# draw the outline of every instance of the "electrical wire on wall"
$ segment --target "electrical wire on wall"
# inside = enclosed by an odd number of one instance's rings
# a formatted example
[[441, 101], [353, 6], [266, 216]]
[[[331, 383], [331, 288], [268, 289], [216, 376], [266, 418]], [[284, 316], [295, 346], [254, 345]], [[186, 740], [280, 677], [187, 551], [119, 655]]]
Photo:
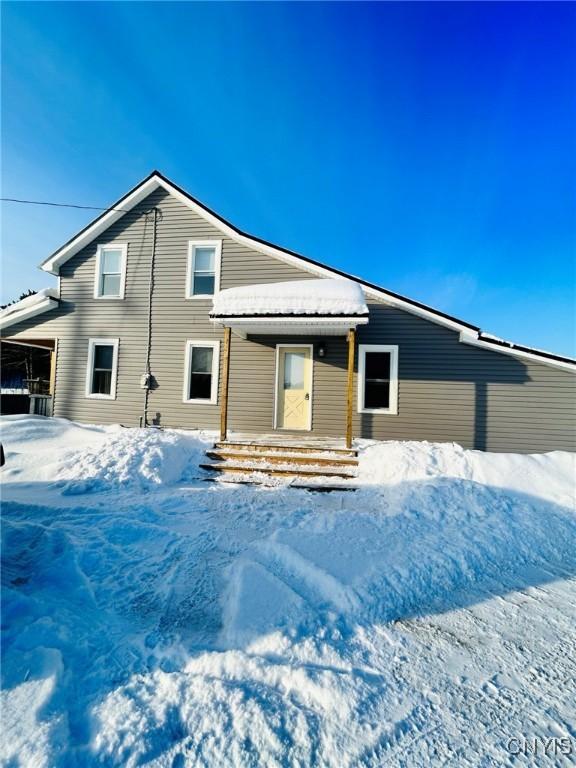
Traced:
[[142, 385], [144, 389], [144, 401], [142, 422], [142, 426], [148, 427], [148, 407], [149, 393], [152, 383], [152, 376], [150, 364], [152, 335], [152, 307], [155, 273], [154, 275], [157, 235], [157, 224], [159, 219], [161, 219], [161, 211], [156, 207], [146, 213], [147, 217], [151, 212], [153, 216], [152, 247], [151, 252], [148, 296], [147, 337], [146, 351], [145, 370], [143, 378]]

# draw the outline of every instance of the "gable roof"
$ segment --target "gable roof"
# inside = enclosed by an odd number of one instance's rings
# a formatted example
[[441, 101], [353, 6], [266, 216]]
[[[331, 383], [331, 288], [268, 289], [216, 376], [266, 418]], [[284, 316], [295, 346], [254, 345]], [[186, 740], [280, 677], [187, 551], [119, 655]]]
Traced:
[[568, 358], [514, 344], [483, 335], [479, 327], [417, 301], [388, 290], [338, 269], [329, 267], [322, 263], [244, 232], [189, 194], [158, 171], [155, 170], [46, 259], [39, 267], [52, 274], [58, 275], [60, 267], [94, 239], [155, 190], [162, 188], [230, 238], [252, 249], [286, 262], [317, 275], [328, 278], [339, 277], [352, 280], [361, 285], [367, 295], [460, 333], [460, 341], [468, 343], [558, 367], [576, 370], [576, 361]]

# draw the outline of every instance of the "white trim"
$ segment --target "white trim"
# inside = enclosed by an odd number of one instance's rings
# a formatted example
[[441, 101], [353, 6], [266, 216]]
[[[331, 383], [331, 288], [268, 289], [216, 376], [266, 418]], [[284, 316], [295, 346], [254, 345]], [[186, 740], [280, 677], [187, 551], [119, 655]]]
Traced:
[[215, 316], [211, 318], [213, 322], [226, 326], [245, 322], [266, 324], [272, 322], [277, 322], [283, 325], [288, 324], [295, 324], [308, 323], [312, 325], [316, 323], [337, 325], [344, 324], [349, 328], [356, 325], [369, 323], [369, 316], [363, 316], [352, 315], [342, 316], [336, 316], [332, 317], [328, 315], [314, 316], [316, 315], [297, 315], [293, 316], [287, 315], [276, 316], [250, 315], [235, 315], [237, 316], [223, 317]]
[[[125, 289], [127, 265], [127, 259], [128, 243], [113, 243], [99, 244], [97, 248], [94, 287], [93, 298], [100, 300], [123, 300], [125, 296]], [[121, 250], [121, 255], [120, 282], [119, 295], [103, 295], [101, 292], [101, 283], [102, 253], [108, 250]]]
[[232, 332], [245, 335], [251, 334], [276, 335], [285, 333], [285, 329], [288, 325], [291, 334], [300, 335], [345, 336], [352, 327], [367, 324], [369, 319], [365, 317], [330, 318], [300, 317], [259, 317], [239, 316], [235, 318], [212, 318], [212, 322], [218, 326], [231, 328]]
[[[116, 395], [118, 362], [119, 338], [90, 338], [89, 341], [87, 366], [86, 370], [85, 397], [89, 399], [108, 400], [116, 400]], [[113, 347], [113, 356], [111, 382], [111, 390], [109, 395], [91, 392], [94, 360], [94, 348], [98, 345], [107, 345]]]
[[[397, 415], [398, 411], [398, 345], [359, 344], [358, 349], [357, 403], [357, 409], [358, 413], [367, 413], [389, 415]], [[388, 408], [364, 408], [365, 386], [365, 358], [367, 352], [386, 352], [390, 353], [390, 375], [389, 404]]]
[[[189, 404], [216, 405], [218, 401], [220, 341], [216, 340], [208, 340], [190, 339], [186, 341], [185, 354], [184, 382], [183, 387], [183, 403]], [[211, 380], [211, 395], [209, 399], [197, 398], [188, 398], [190, 387], [192, 352], [193, 347], [213, 348]]]
[[[199, 300], [197, 299], [212, 300], [214, 295], [218, 293], [220, 289], [221, 259], [222, 247], [222, 239], [213, 240], [197, 240], [188, 240], [188, 251], [186, 277], [185, 295], [186, 299]], [[192, 281], [194, 273], [195, 257], [196, 248], [202, 247], [215, 248], [214, 267], [214, 294], [192, 294]]]
[[47, 296], [45, 299], [31, 306], [15, 311], [13, 311], [0, 319], [0, 329], [4, 329], [22, 321], [27, 320], [47, 311], [58, 307], [59, 303], [58, 301]]
[[[301, 344], [277, 343], [275, 353], [275, 380], [274, 401], [273, 424], [273, 429], [281, 431], [312, 431], [313, 418], [312, 414], [313, 408], [314, 355], [314, 344]], [[310, 350], [310, 370], [309, 377], [310, 401], [307, 427], [303, 430], [287, 430], [278, 426], [278, 396], [280, 379], [279, 370], [280, 348], [305, 348]]]
[[[132, 190], [130, 194], [117, 203], [119, 208], [111, 210], [62, 247], [40, 265], [43, 270], [58, 275], [59, 267], [75, 254], [86, 244], [91, 242], [128, 211], [157, 189], [162, 188], [229, 238], [258, 252], [268, 255], [316, 275], [353, 280], [362, 286], [366, 295], [422, 318], [461, 333], [460, 340], [466, 343], [476, 343], [495, 352], [524, 357], [528, 354], [517, 350], [483, 344], [477, 337], [477, 331], [465, 324], [453, 319], [443, 317], [430, 308], [415, 305], [398, 297], [392, 296], [386, 291], [369, 286], [360, 278], [350, 275], [344, 276], [329, 268], [310, 263], [303, 258], [271, 245], [265, 244], [248, 235], [242, 234], [194, 201], [190, 199], [168, 181], [154, 173]], [[553, 360], [535, 355], [533, 359], [541, 364], [576, 371], [576, 365]]]
[[574, 373], [576, 373], [576, 364], [567, 361], [555, 360], [514, 348], [493, 344], [484, 340], [473, 333], [469, 333], [461, 332], [459, 338], [460, 342], [485, 349], [492, 352], [501, 353], [527, 360], [527, 361], [545, 365]]
[[142, 182], [119, 204], [119, 208], [114, 207], [103, 216], [95, 221], [70, 241], [53, 254], [40, 265], [41, 269], [58, 276], [59, 267], [79, 251], [82, 247], [91, 242], [137, 204], [143, 200], [160, 186], [158, 177], [154, 175]]

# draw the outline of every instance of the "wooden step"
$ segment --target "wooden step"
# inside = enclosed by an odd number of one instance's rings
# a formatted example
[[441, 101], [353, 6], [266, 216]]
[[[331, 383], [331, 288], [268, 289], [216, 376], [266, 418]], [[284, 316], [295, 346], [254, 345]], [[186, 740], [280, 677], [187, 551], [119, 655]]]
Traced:
[[349, 479], [354, 479], [356, 475], [340, 470], [332, 470], [328, 468], [321, 470], [300, 469], [296, 467], [288, 469], [287, 468], [248, 466], [230, 464], [227, 462], [222, 462], [217, 464], [199, 464], [200, 468], [211, 471], [227, 473], [232, 473], [248, 475], [255, 473], [260, 473], [271, 476], [302, 477], [317, 477], [321, 478], [326, 477], [337, 477]]
[[353, 457], [357, 456], [358, 451], [355, 449], [346, 449], [323, 447], [320, 445], [293, 445], [288, 443], [284, 444], [264, 443], [257, 443], [226, 441], [219, 441], [214, 443], [214, 449], [223, 450], [240, 450], [266, 452], [324, 453], [323, 452]]
[[326, 465], [358, 467], [358, 460], [355, 458], [341, 458], [321, 456], [310, 456], [306, 454], [298, 455], [287, 451], [284, 453], [275, 452], [267, 453], [257, 451], [253, 452], [233, 450], [207, 450], [206, 454], [209, 458], [221, 460], [236, 460], [265, 461], [271, 463], [293, 463], [297, 465]]

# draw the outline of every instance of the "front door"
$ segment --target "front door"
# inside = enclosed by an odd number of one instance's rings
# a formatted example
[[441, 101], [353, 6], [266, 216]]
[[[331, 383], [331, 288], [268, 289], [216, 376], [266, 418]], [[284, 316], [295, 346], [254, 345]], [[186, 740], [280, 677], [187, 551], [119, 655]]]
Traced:
[[292, 346], [277, 345], [277, 381], [276, 416], [275, 425], [276, 429], [299, 430], [311, 430], [312, 384], [312, 345]]

